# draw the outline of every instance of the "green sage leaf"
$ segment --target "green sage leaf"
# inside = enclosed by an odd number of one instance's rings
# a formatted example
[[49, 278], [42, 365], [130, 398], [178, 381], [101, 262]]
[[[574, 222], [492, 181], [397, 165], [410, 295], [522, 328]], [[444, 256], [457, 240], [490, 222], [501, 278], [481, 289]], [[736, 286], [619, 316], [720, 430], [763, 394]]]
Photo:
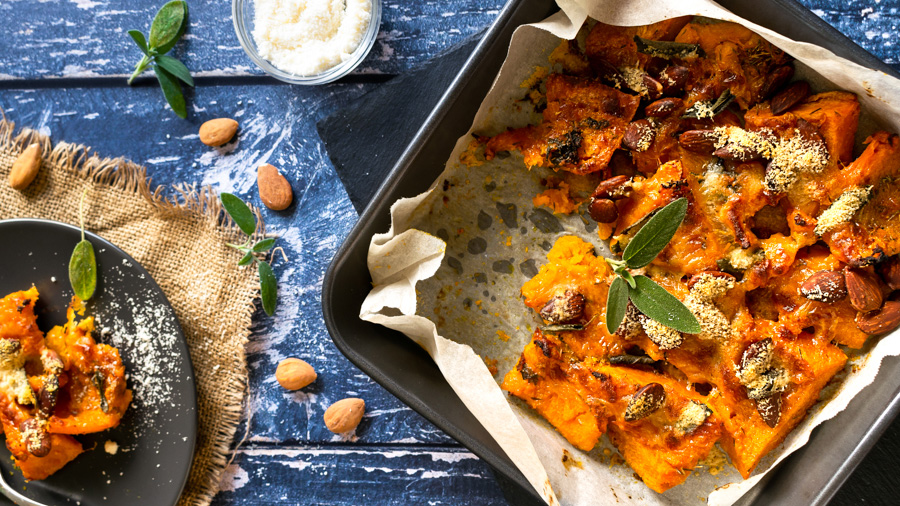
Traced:
[[682, 117], [685, 118], [711, 119], [726, 109], [733, 100], [734, 96], [729, 89], [725, 89], [719, 97], [714, 101], [704, 101], [696, 103], [686, 110]]
[[683, 43], [670, 41], [657, 41], [643, 38], [635, 35], [633, 39], [635, 41], [638, 52], [665, 59], [677, 58], [682, 59], [703, 56], [703, 51], [698, 44]]
[[175, 77], [158, 65], [153, 67], [158, 79], [161, 88], [168, 103], [176, 115], [184, 119], [187, 117], [186, 103], [180, 85]]
[[168, 52], [174, 45], [183, 32], [187, 14], [187, 4], [182, 0], [173, 0], [162, 6], [157, 13], [151, 25], [149, 36], [149, 48], [157, 50], [161, 54]]
[[221, 202], [225, 210], [239, 228], [247, 235], [252, 235], [256, 228], [256, 221], [250, 208], [238, 197], [230, 193], [221, 193], [220, 198]]
[[260, 293], [263, 308], [267, 315], [272, 316], [275, 311], [277, 300], [277, 283], [271, 266], [267, 263], [262, 261], [258, 263], [258, 272], [260, 280]]
[[242, 266], [247, 265], [252, 262], [253, 258], [254, 258], [252, 252], [247, 252], [238, 263], [239, 266]]
[[130, 30], [126, 33], [128, 33], [141, 50], [144, 55], [149, 55], [149, 51], [147, 43], [143, 33], [138, 30]]
[[663, 325], [681, 332], [696, 334], [702, 331], [700, 324], [688, 308], [677, 298], [646, 276], [640, 275], [635, 276], [636, 288], [629, 291], [629, 296], [631, 301], [641, 313]]
[[268, 238], [258, 242], [253, 246], [252, 251], [256, 253], [266, 252], [272, 248], [276, 240], [275, 238]]
[[606, 323], [607, 329], [611, 335], [618, 329], [625, 317], [627, 307], [629, 300], [629, 287], [625, 280], [621, 277], [615, 277], [609, 288], [606, 311]]
[[627, 269], [623, 267], [623, 268], [615, 270], [618, 275], [627, 282], [628, 286], [635, 289], [635, 282], [633, 277], [631, 273]]
[[156, 63], [165, 70], [189, 86], [194, 86], [194, 82], [189, 70], [182, 62], [175, 58], [164, 55], [158, 55], [155, 59]]
[[644, 267], [657, 257], [670, 241], [686, 216], [688, 202], [686, 198], [682, 197], [666, 206], [655, 214], [634, 236], [628, 244], [623, 253], [622, 257], [629, 267], [633, 269]]
[[95, 253], [92, 245], [87, 239], [82, 239], [75, 247], [71, 256], [69, 266], [69, 275], [70, 283], [76, 295], [81, 299], [85, 301], [90, 299], [95, 292], [97, 279], [97, 271]]

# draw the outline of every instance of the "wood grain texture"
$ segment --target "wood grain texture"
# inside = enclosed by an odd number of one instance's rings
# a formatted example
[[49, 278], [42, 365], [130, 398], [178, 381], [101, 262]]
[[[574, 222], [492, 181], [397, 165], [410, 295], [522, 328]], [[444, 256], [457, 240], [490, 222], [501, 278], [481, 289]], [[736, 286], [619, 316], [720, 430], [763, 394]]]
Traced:
[[[322, 322], [319, 297], [326, 267], [357, 218], [316, 133], [315, 122], [379, 86], [386, 76], [408, 72], [448, 47], [489, 25], [503, 4], [503, 0], [384, 1], [382, 27], [374, 49], [351, 79], [321, 87], [288, 86], [262, 77], [238, 45], [231, 21], [230, 1], [191, 0], [190, 30], [174, 51], [199, 78], [197, 88], [188, 93], [189, 115], [185, 122], [169, 112], [153, 79], [142, 79], [131, 89], [123, 84], [139, 54], [124, 31], [133, 27], [145, 30], [162, 0], [70, 0], [66, 1], [8, 0], [0, 1], [0, 15], [18, 21], [6, 32], [0, 59], [0, 110], [21, 125], [35, 126], [58, 140], [87, 144], [102, 154], [120, 155], [146, 165], [155, 183], [209, 184], [260, 205], [254, 184], [256, 167], [263, 163], [275, 164], [292, 183], [295, 203], [284, 212], [263, 211], [270, 231], [278, 233], [288, 259], [274, 263], [280, 286], [280, 306], [275, 318], [260, 317], [248, 350], [251, 379], [247, 421], [248, 443], [237, 452], [215, 505], [299, 504], [358, 505], [426, 504], [471, 506], [505, 504], [487, 466], [352, 366], [333, 345]], [[865, 1], [802, 0], [805, 5], [874, 54], [900, 69], [898, 29], [900, 22], [900, 0]], [[321, 420], [327, 405], [346, 396], [363, 397], [368, 411], [356, 433], [346, 439], [326, 431]], [[273, 379], [277, 362], [292, 355], [312, 363], [319, 375], [317, 382], [300, 392], [285, 392]], [[236, 118], [242, 125], [237, 141], [218, 149], [206, 148], [196, 137], [201, 122], [223, 116]], [[853, 477], [838, 498], [843, 501], [866, 496], [871, 480]], [[900, 465], [891, 446], [886, 461]]]

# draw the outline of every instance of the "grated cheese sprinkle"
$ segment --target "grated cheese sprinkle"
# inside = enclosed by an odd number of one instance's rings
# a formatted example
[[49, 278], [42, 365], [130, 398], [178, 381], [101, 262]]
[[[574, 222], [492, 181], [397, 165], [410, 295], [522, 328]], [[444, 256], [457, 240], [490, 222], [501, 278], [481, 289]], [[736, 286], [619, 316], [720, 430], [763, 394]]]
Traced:
[[872, 186], [854, 187], [847, 190], [824, 211], [818, 218], [815, 230], [815, 234], [820, 236], [832, 230], [841, 224], [850, 220], [860, 208], [864, 206], [868, 200], [871, 194]]

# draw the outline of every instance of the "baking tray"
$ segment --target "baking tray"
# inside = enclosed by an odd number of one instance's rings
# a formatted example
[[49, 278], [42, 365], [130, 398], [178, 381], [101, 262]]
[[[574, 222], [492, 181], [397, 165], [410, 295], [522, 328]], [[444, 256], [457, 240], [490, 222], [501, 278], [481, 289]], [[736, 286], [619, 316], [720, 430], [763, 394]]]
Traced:
[[[425, 192], [441, 172], [458, 138], [466, 133], [482, 100], [505, 59], [511, 36], [517, 26], [542, 20], [558, 9], [552, 0], [514, 0], [507, 3], [383, 183], [336, 254], [324, 278], [322, 302], [325, 322], [335, 344], [348, 359], [382, 386], [491, 465], [502, 481], [508, 480], [518, 489], [516, 505], [543, 503], [506, 454], [456, 396], [426, 352], [399, 332], [358, 319], [359, 308], [372, 286], [365, 258], [371, 236], [385, 231], [390, 227], [389, 208], [395, 200]], [[886, 358], [876, 382], [850, 403], [846, 410], [814, 431], [807, 445], [797, 451], [738, 503], [743, 505], [786, 504], [826, 505], [900, 411], [900, 359]], [[723, 0], [718, 3], [736, 14], [792, 38], [820, 45], [847, 59], [900, 78], [895, 71], [793, 0]]]

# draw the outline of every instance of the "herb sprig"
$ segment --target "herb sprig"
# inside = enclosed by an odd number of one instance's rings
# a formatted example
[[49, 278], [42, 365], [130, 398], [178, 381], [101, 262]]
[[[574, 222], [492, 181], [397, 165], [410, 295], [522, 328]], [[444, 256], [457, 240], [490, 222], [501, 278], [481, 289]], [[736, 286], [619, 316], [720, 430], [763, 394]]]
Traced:
[[82, 195], [79, 207], [79, 211], [81, 230], [81, 239], [76, 245], [70, 258], [69, 266], [68, 270], [70, 283], [76, 296], [85, 301], [89, 300], [93, 295], [96, 289], [97, 275], [96, 258], [92, 243], [85, 238], [84, 218], [83, 213], [84, 201], [87, 190], [85, 190]]
[[187, 112], [185, 100], [179, 80], [192, 87], [194, 83], [189, 70], [181, 61], [165, 54], [171, 50], [186, 30], [188, 9], [186, 2], [182, 0], [174, 0], [167, 3], [159, 9], [151, 25], [149, 36], [149, 41], [140, 30], [129, 30], [128, 33], [144, 55], [135, 67], [134, 72], [128, 80], [129, 86], [151, 63], [164, 95], [172, 110], [181, 118], [186, 118]]
[[695, 334], [701, 332], [701, 326], [690, 310], [678, 299], [648, 277], [643, 275], [633, 275], [628, 269], [638, 269], [644, 267], [654, 260], [670, 241], [686, 216], [688, 201], [684, 198], [680, 198], [661, 209], [638, 231], [625, 248], [621, 260], [613, 259], [605, 259], [617, 275], [610, 286], [607, 302], [607, 328], [610, 333], [614, 333], [624, 320], [628, 304], [630, 300], [640, 312], [661, 324], [681, 332]]
[[228, 246], [245, 253], [238, 265], [244, 266], [256, 261], [260, 282], [260, 294], [263, 308], [267, 315], [272, 316], [275, 312], [277, 301], [277, 281], [270, 264], [259, 258], [258, 254], [264, 254], [272, 249], [276, 240], [275, 238], [268, 238], [253, 242], [252, 237], [257, 227], [257, 222], [250, 208], [238, 197], [230, 193], [222, 193], [219, 198], [226, 212], [243, 232], [248, 236], [246, 241], [242, 244], [235, 244], [227, 243]]

